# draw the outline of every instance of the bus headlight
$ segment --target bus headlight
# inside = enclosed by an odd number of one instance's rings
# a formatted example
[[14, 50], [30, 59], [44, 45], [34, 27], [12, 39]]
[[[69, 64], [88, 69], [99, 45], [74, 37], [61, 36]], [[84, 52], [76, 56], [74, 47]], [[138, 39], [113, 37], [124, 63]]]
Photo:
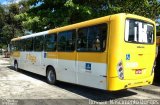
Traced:
[[124, 71], [123, 70], [122, 59], [118, 64], [117, 70], [119, 79], [123, 80], [124, 78]]

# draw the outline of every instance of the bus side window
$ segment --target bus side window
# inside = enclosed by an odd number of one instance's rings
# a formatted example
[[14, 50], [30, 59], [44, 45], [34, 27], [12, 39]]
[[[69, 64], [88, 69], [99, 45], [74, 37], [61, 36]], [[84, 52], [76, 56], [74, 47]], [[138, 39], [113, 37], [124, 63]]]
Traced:
[[58, 35], [58, 51], [66, 52], [70, 51], [74, 51], [75, 50], [75, 46], [76, 34], [76, 30], [68, 30], [70, 31], [60, 32]]
[[106, 37], [107, 33], [107, 24], [99, 24], [101, 25], [97, 25], [84, 28], [80, 28], [78, 31], [78, 36], [77, 47], [77, 51], [83, 51], [81, 52], [85, 51], [89, 52], [89, 51], [93, 52], [92, 51], [94, 52], [103, 51], [105, 50]]
[[77, 48], [78, 51], [85, 51], [87, 48], [87, 37], [88, 27], [86, 28], [82, 28], [78, 30], [78, 35]]
[[56, 51], [57, 43], [57, 34], [47, 34], [49, 35], [45, 35], [45, 42], [44, 47], [45, 51], [49, 52], [54, 51]]
[[15, 51], [15, 41], [12, 41], [11, 44], [11, 51]]
[[13, 51], [19, 51], [20, 49], [20, 43], [19, 42], [21, 41], [18, 40], [16, 41], [14, 41], [13, 44]]
[[43, 51], [44, 41], [44, 36], [38, 36], [34, 38], [34, 51]]
[[25, 51], [25, 45], [26, 47], [25, 39], [21, 39], [20, 42], [20, 51]]
[[27, 39], [26, 40], [26, 51], [33, 51], [33, 38], [29, 38]]

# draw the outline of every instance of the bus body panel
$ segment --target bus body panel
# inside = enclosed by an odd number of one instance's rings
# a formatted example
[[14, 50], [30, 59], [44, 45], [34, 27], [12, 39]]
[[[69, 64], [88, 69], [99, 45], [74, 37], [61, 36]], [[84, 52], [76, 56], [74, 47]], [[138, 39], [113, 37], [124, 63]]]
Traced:
[[[112, 90], [112, 91], [121, 89], [122, 88], [127, 88], [146, 85], [152, 84], [154, 75], [152, 68], [153, 69], [156, 53], [155, 39], [153, 44], [141, 44], [125, 42], [124, 33], [125, 35], [125, 22], [127, 18], [136, 19], [144, 21], [149, 22], [155, 26], [155, 23], [152, 21], [148, 19], [141, 17], [133, 15], [113, 15], [115, 16], [111, 16], [110, 26], [109, 47], [109, 52], [108, 56], [109, 60], [108, 81], [108, 90]], [[124, 77], [122, 81], [118, 76], [118, 66], [121, 61], [123, 67], [123, 71]], [[142, 71], [138, 74], [136, 71], [138, 71], [138, 70]], [[129, 60], [127, 57], [129, 54]], [[111, 71], [115, 70], [114, 71], [114, 72]], [[155, 37], [155, 33], [154, 36]]]
[[[126, 49], [122, 51], [124, 51], [122, 60], [124, 65], [125, 65], [124, 70], [125, 68], [124, 75], [124, 79], [128, 80], [130, 79], [134, 80], [132, 79], [140, 79], [150, 77], [152, 74], [152, 70], [154, 65], [155, 59], [155, 52], [152, 51], [156, 51], [156, 48], [151, 45], [136, 45], [136, 46], [132, 44], [128, 43], [125, 43], [125, 48], [122, 49]], [[128, 60], [127, 55], [128, 53], [130, 57]], [[139, 46], [143, 47], [141, 48], [137, 47]]]
[[[56, 71], [57, 79], [58, 80], [66, 82], [78, 84], [91, 87], [102, 89], [106, 89], [106, 63], [104, 62], [106, 58], [105, 55], [105, 53], [100, 54], [94, 53], [96, 54], [91, 53], [89, 54], [83, 53], [79, 54], [75, 52], [66, 52], [68, 53], [61, 52], [58, 54], [57, 54], [54, 52], [47, 52], [47, 53], [45, 60], [46, 64], [44, 65], [53, 65]], [[53, 60], [56, 60], [56, 56], [58, 55], [57, 64], [52, 64], [49, 62], [53, 62]], [[91, 70], [88, 70], [88, 68], [86, 68], [86, 64], [91, 64]], [[96, 59], [94, 58], [100, 57], [100, 59]], [[91, 55], [89, 56], [85, 57], [87, 56], [85, 55]], [[75, 58], [76, 56], [76, 60], [74, 60]], [[51, 54], [48, 55], [48, 53], [49, 53]], [[100, 63], [98, 62], [101, 61]]]
[[133, 80], [135, 79], [129, 80], [120, 80], [120, 79], [116, 77], [110, 78], [108, 78], [108, 82], [110, 83], [108, 86], [108, 90], [111, 91], [115, 91], [119, 90], [124, 89], [135, 87], [148, 85], [152, 84], [154, 76], [154, 73], [152, 76], [145, 78], [139, 79]]
[[31, 65], [32, 65], [31, 70], [35, 73], [42, 75], [44, 75], [46, 71], [44, 67], [43, 66], [43, 59], [42, 61], [43, 54], [42, 56], [43, 52], [29, 52], [26, 56], [28, 66]]
[[102, 53], [92, 53], [86, 52], [88, 53], [82, 52], [78, 52], [77, 55], [77, 64], [78, 70], [77, 74], [78, 84], [84, 85], [86, 86], [93, 87], [101, 89], [106, 89], [107, 68], [107, 64], [105, 63], [107, 60], [106, 52]]
[[[108, 70], [109, 68], [108, 73], [108, 78], [118, 77], [117, 70], [117, 65], [118, 63], [121, 59], [123, 50], [122, 49], [123, 44], [122, 46], [123, 40], [124, 40], [122, 35], [124, 35], [123, 31], [124, 29], [124, 24], [122, 24], [124, 20], [125, 16], [124, 18], [124, 15], [113, 15], [115, 16], [111, 16], [110, 21], [110, 31], [109, 36], [108, 51], [108, 66], [109, 64]], [[108, 86], [110, 84], [109, 82]]]
[[[19, 68], [24, 69], [28, 68], [26, 67], [30, 67], [30, 66], [27, 62], [26, 56], [28, 52], [20, 52], [21, 54], [20, 59], [18, 63]], [[30, 69], [29, 68], [29, 70], [30, 70]]]
[[74, 52], [65, 52], [67, 53], [63, 52], [58, 52], [58, 66], [57, 66], [58, 68], [56, 73], [57, 73], [58, 76], [59, 74], [59, 80], [72, 83], [76, 83], [76, 71], [77, 73], [76, 66], [76, 53]]
[[[136, 43], [137, 42], [132, 43], [126, 42], [124, 40], [123, 44], [123, 48], [122, 48], [124, 52], [123, 53], [123, 57], [122, 59], [125, 66], [124, 67], [125, 71], [124, 72], [124, 77], [125, 81], [127, 79], [140, 79], [152, 77], [153, 70], [152, 70], [153, 68], [156, 56], [156, 29], [154, 28], [153, 37], [154, 43], [144, 44]], [[130, 15], [126, 15], [126, 19], [135, 19], [139, 21], [143, 21], [152, 24], [155, 28], [155, 24], [154, 22], [149, 20], [150, 19], [143, 18], [139, 16], [133, 16], [129, 14]], [[127, 55], [129, 55], [130, 56], [128, 60]], [[126, 75], [129, 74], [131, 75]], [[143, 25], [142, 27], [144, 27]], [[151, 83], [151, 80], [150, 81]]]
[[[16, 59], [20, 63], [19, 68], [39, 74], [45, 76], [47, 71], [47, 67], [52, 66], [56, 72], [56, 76], [57, 80], [96, 88], [113, 91], [133, 87], [147, 85], [152, 83], [153, 79], [154, 73], [152, 73], [152, 69], [155, 57], [155, 39], [153, 44], [138, 44], [125, 42], [124, 38], [125, 34], [125, 22], [127, 18], [132, 18], [146, 21], [151, 23], [155, 25], [151, 20], [143, 17], [123, 13], [117, 14], [100, 18], [87, 21], [71, 25], [66, 26], [61, 28], [52, 29], [38, 34], [34, 34], [30, 36], [24, 36], [26, 37], [12, 39], [12, 41], [20, 40], [20, 39], [39, 36], [41, 35], [57, 33], [65, 31], [87, 27], [99, 24], [106, 23], [107, 25], [107, 33], [105, 50], [101, 52], [83, 52], [78, 51], [68, 52], [59, 52], [61, 51], [47, 52], [44, 51], [40, 52], [33, 52], [35, 51], [27, 52], [21, 52], [17, 51], [12, 53], [11, 62], [13, 66]], [[122, 63], [123, 69], [124, 78], [120, 80], [118, 71], [117, 71], [119, 63]], [[135, 74], [135, 70], [141, 69], [143, 74]], [[130, 60], [126, 59], [126, 55], [130, 54]]]

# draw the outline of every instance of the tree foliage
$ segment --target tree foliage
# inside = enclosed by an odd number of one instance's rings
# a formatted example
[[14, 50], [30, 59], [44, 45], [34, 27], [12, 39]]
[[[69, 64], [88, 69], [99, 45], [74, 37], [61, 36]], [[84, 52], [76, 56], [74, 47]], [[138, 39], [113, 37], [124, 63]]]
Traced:
[[15, 17], [17, 15], [21, 12], [19, 10], [19, 5], [17, 3], [13, 3], [15, 4], [11, 4], [6, 6], [1, 6], [0, 12], [1, 10], [2, 12], [0, 14], [0, 38], [1, 38], [3, 43], [5, 44], [9, 44], [11, 39], [14, 37], [21, 36], [23, 35], [24, 31], [23, 26], [22, 28], [21, 22], [20, 20], [16, 20]]
[[17, 19], [23, 20], [23, 26], [28, 29], [34, 31], [32, 32], [36, 32], [56, 27], [58, 27], [83, 21], [103, 16], [122, 12], [135, 14], [147, 17], [152, 19], [153, 20], [159, 18], [160, 10], [160, 3], [156, 0], [107, 0], [28, 0], [28, 4], [31, 8], [25, 13], [17, 15]]
[[151, 20], [155, 20], [159, 18], [160, 10], [160, 2], [157, 1], [159, 0], [22, 0], [18, 3], [12, 3], [7, 6], [4, 6], [0, 5], [0, 35], [4, 37], [7, 41], [4, 42], [8, 42], [12, 37], [19, 36], [24, 34], [24, 30], [28, 30], [34, 32], [38, 32], [53, 28], [62, 26], [79, 22], [99, 17], [117, 13], [123, 13], [121, 12], [136, 14], [138, 15], [147, 17], [153, 19]]

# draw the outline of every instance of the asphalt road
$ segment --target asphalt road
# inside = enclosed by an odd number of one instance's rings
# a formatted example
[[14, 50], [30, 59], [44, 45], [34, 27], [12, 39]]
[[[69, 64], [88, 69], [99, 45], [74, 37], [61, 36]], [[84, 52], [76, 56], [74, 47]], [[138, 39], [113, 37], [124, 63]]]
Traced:
[[[9, 64], [8, 59], [1, 57], [0, 58], [0, 105], [30, 105], [72, 105], [77, 104], [75, 105], [80, 105], [87, 104], [85, 105], [92, 104], [117, 104], [121, 105], [125, 103], [122, 102], [126, 102], [135, 100], [138, 103], [133, 103], [133, 104], [144, 104], [143, 101], [148, 103], [145, 104], [160, 104], [160, 95], [155, 94], [151, 94], [146, 92], [133, 89], [129, 89], [115, 92], [111, 92], [85, 87], [62, 82], [59, 82], [55, 85], [50, 85], [46, 82], [46, 78], [42, 76], [35, 74], [22, 70], [19, 72], [14, 71], [10, 65]], [[132, 103], [129, 103], [128, 105], [132, 104]], [[139, 103], [138, 102], [142, 101]], [[115, 102], [120, 102], [118, 103]]]

